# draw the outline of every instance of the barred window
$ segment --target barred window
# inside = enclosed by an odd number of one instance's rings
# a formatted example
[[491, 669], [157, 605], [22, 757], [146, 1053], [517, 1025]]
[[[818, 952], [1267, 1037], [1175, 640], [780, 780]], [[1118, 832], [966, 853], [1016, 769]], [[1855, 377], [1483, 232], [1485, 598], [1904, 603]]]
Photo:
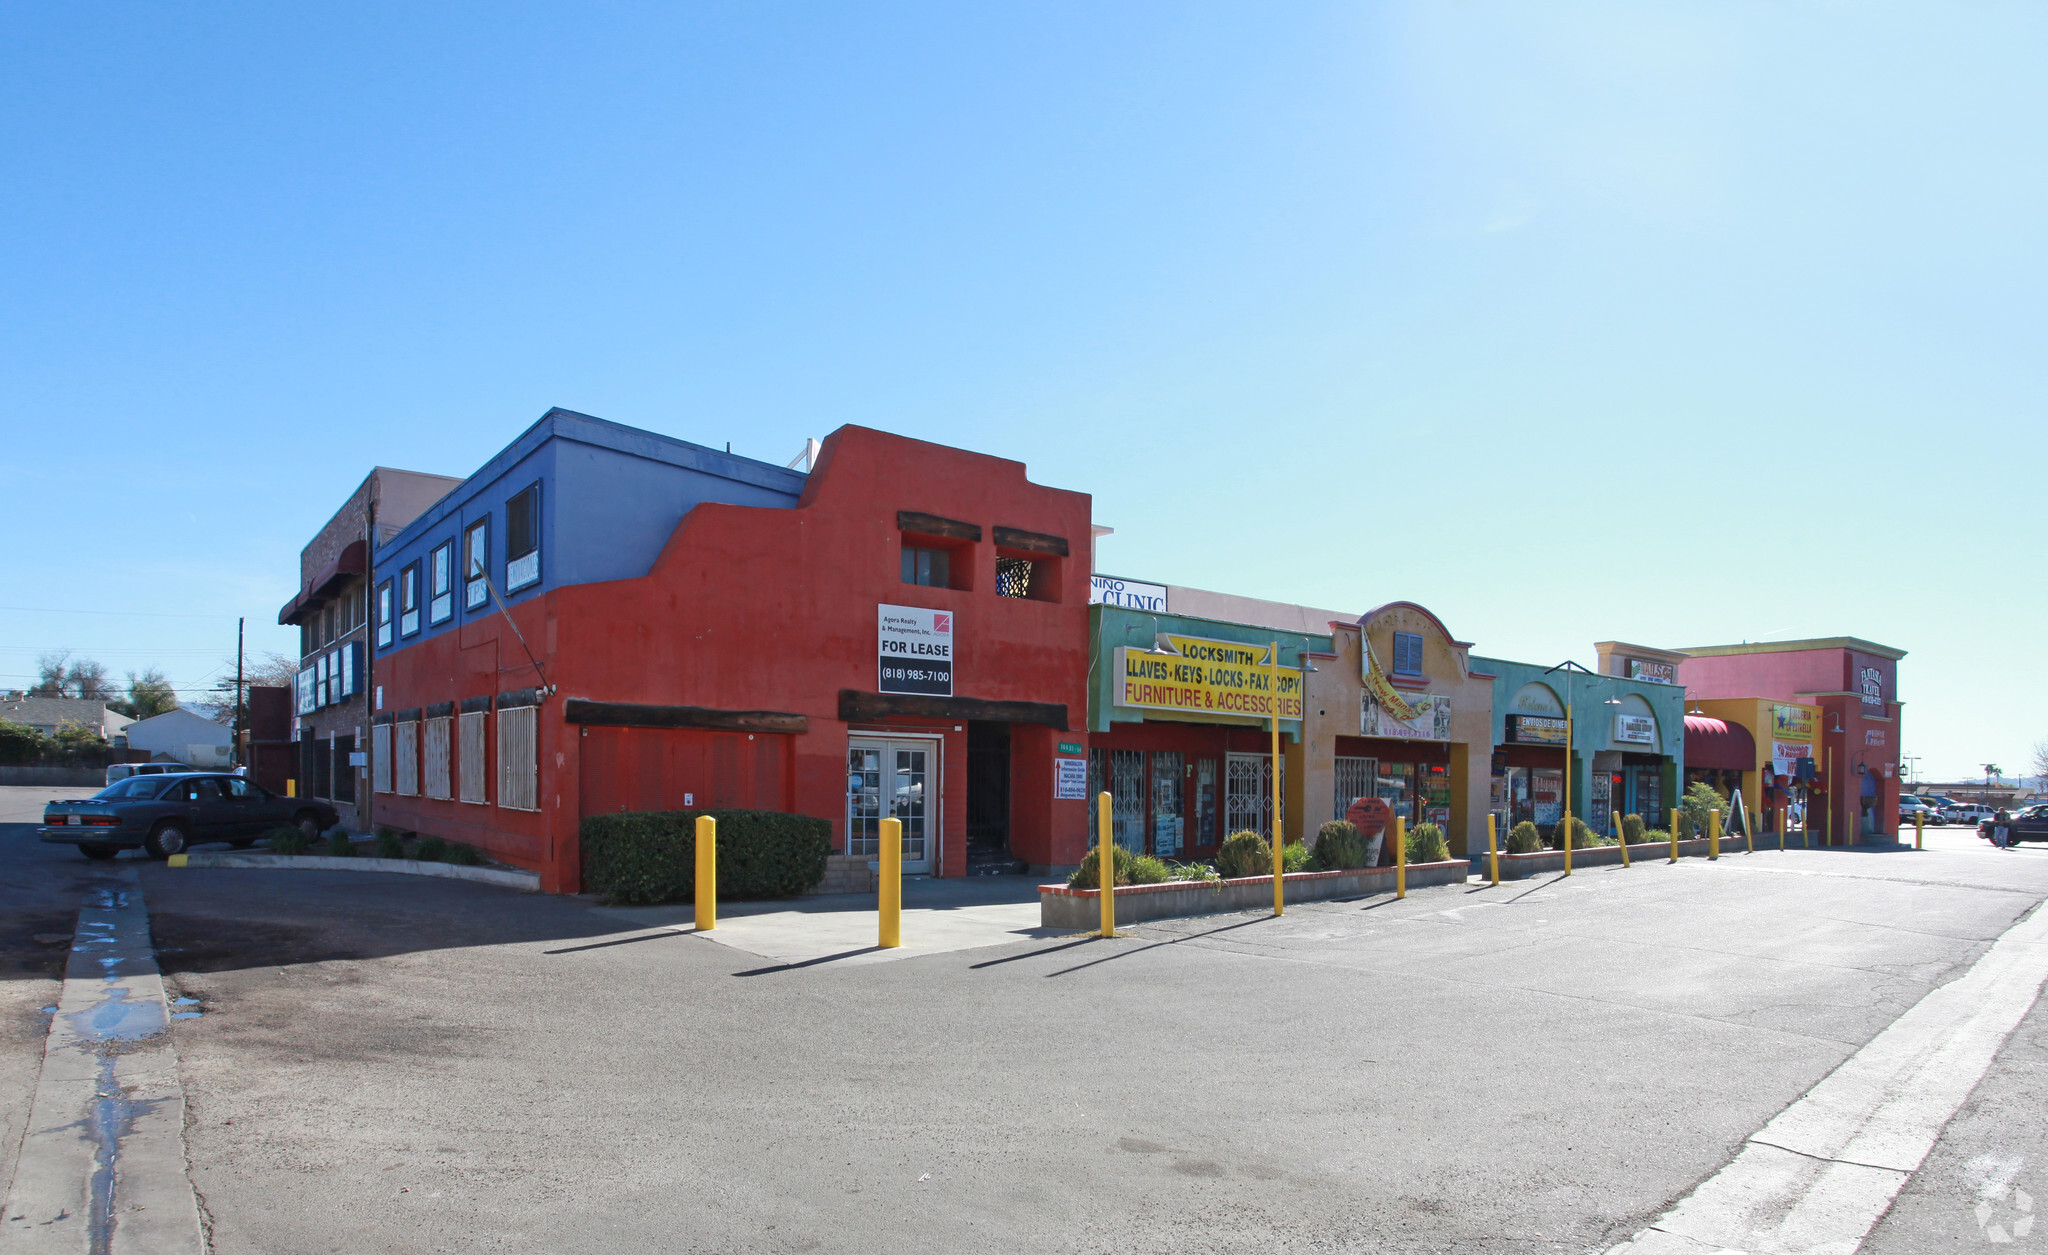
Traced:
[[1334, 758], [1335, 795], [1334, 818], [1344, 819], [1351, 805], [1359, 799], [1374, 796], [1374, 781], [1378, 762], [1375, 758], [1339, 756]]
[[459, 768], [460, 800], [466, 803], [487, 803], [486, 773], [486, 716], [483, 711], [463, 713], [459, 719], [459, 737], [460, 759]]
[[1028, 598], [1034, 569], [1034, 563], [1028, 559], [999, 557], [996, 564], [996, 589], [999, 596], [1015, 598]]
[[396, 785], [396, 793], [402, 796], [417, 796], [419, 792], [419, 726], [416, 720], [396, 723], [394, 758]]
[[371, 750], [373, 786], [374, 792], [388, 794], [393, 791], [392, 767], [392, 728], [390, 724], [377, 724], [372, 727]]
[[538, 811], [537, 764], [537, 707], [527, 706], [500, 710], [498, 717], [498, 766], [499, 788], [498, 803], [502, 808], [531, 811]]
[[452, 799], [451, 762], [451, 731], [452, 717], [443, 716], [426, 719], [424, 733], [424, 759], [425, 793], [429, 798], [447, 800]]

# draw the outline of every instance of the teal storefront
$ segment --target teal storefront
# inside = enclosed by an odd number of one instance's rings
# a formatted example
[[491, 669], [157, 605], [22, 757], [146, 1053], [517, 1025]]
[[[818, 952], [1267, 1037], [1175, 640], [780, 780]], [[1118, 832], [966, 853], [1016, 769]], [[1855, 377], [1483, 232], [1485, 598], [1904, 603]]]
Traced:
[[1474, 656], [1473, 668], [1494, 673], [1492, 782], [1489, 809], [1503, 834], [1519, 821], [1530, 820], [1548, 837], [1566, 806], [1596, 832], [1614, 836], [1613, 815], [1639, 814], [1649, 828], [1662, 828], [1677, 802], [1683, 777], [1684, 689], [1673, 685], [1593, 673], [1573, 664], [1550, 667]]

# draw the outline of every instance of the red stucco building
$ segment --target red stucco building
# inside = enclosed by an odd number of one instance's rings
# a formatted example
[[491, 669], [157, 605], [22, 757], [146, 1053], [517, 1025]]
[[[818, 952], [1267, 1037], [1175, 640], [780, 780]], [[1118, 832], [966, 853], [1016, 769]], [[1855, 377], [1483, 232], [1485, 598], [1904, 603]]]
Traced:
[[1086, 759], [1090, 498], [1032, 483], [1019, 463], [851, 426], [831, 434], [808, 475], [556, 409], [377, 551], [372, 759], [378, 822], [475, 844], [499, 859], [537, 869], [551, 892], [580, 886], [579, 820], [599, 812], [736, 805], [829, 818], [836, 853], [858, 865], [873, 857], [880, 818], [893, 814], [906, 822], [906, 871], [961, 876], [975, 863], [1018, 870], [1075, 864], [1086, 849], [1086, 800], [1056, 798], [1057, 758]]
[[1834, 832], [1838, 844], [1895, 834], [1898, 826], [1900, 715], [1896, 669], [1907, 652], [1853, 637], [1700, 647], [1683, 650], [1676, 674], [1689, 700], [1768, 699], [1818, 706], [1822, 714], [1816, 742], [1818, 775], [1809, 792], [1815, 800], [1808, 831]]

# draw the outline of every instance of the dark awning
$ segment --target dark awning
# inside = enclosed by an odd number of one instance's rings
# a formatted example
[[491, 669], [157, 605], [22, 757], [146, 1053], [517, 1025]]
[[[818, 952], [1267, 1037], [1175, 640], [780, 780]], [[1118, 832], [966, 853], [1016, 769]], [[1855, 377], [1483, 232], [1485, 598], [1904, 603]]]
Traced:
[[1757, 766], [1755, 742], [1749, 729], [1717, 718], [1689, 715], [1685, 719], [1685, 767], [1744, 771], [1755, 771]]
[[348, 579], [366, 574], [367, 568], [367, 544], [361, 539], [348, 543], [331, 563], [310, 581], [306, 588], [281, 608], [278, 620], [280, 625], [296, 624], [304, 614], [324, 604]]

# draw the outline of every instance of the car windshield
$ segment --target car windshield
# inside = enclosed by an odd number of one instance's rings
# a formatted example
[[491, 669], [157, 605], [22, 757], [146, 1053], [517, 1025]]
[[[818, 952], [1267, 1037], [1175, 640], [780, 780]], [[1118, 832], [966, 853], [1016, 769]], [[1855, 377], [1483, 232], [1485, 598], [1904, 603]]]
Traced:
[[147, 776], [134, 776], [111, 785], [94, 796], [94, 801], [109, 800], [151, 799], [157, 797], [167, 782], [160, 778]]

